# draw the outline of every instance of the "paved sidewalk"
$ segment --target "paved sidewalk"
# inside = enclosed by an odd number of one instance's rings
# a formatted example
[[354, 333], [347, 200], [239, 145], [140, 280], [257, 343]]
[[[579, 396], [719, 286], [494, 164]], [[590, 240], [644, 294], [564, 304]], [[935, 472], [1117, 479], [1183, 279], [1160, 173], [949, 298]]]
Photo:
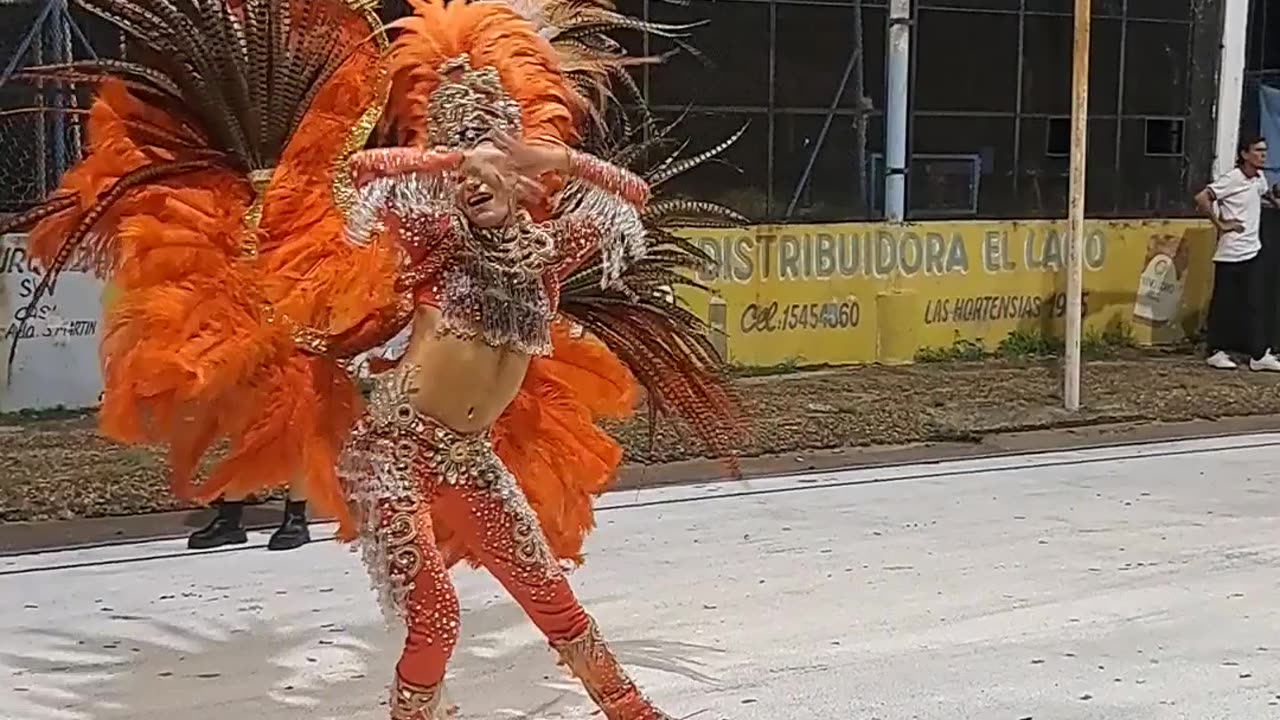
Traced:
[[[1277, 605], [1280, 489], [1274, 466], [1280, 435], [1253, 436], [946, 463], [619, 493], [608, 497], [586, 568], [575, 576], [575, 586], [651, 694], [677, 716], [716, 719], [1123, 719], [1251, 720], [1280, 716], [1280, 609]], [[399, 639], [384, 630], [356, 557], [325, 541], [290, 554], [266, 553], [260, 536], [253, 548], [192, 555], [177, 541], [0, 558], [0, 716], [8, 720], [376, 719]], [[459, 572], [465, 631], [450, 684], [466, 718], [588, 718], [591, 710], [519, 613], [483, 574]]]

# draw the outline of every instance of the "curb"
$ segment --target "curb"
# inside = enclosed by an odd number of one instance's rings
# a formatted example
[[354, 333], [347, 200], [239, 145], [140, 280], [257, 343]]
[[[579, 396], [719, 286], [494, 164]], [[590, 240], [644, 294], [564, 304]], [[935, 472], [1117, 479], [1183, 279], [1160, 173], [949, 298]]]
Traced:
[[[741, 463], [744, 478], [775, 477], [827, 471], [882, 468], [1091, 449], [1280, 432], [1280, 414], [1170, 423], [1154, 422], [1130, 422], [1048, 429], [996, 429], [971, 442], [939, 442], [900, 446], [854, 447], [743, 459]], [[208, 521], [208, 509], [131, 516], [22, 523], [0, 523], [0, 556], [106, 546], [183, 537]], [[648, 466], [624, 465], [611, 491], [622, 491], [727, 481], [723, 463], [704, 459]], [[270, 529], [278, 523], [282, 506], [279, 502], [245, 507], [245, 525], [250, 530]]]

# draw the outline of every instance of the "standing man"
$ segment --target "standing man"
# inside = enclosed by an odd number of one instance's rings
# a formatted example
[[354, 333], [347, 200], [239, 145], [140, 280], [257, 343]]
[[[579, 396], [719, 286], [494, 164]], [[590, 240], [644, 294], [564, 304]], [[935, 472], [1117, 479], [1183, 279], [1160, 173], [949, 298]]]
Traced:
[[1236, 369], [1238, 365], [1231, 354], [1248, 355], [1250, 369], [1257, 371], [1280, 371], [1280, 361], [1272, 354], [1265, 331], [1267, 299], [1273, 296], [1264, 285], [1262, 263], [1257, 259], [1261, 248], [1260, 231], [1262, 202], [1276, 204], [1276, 191], [1269, 187], [1262, 171], [1267, 159], [1267, 146], [1265, 140], [1255, 135], [1239, 143], [1235, 167], [1195, 195], [1196, 205], [1213, 223], [1219, 234], [1214, 258], [1214, 283], [1208, 322], [1209, 366], [1219, 369]]

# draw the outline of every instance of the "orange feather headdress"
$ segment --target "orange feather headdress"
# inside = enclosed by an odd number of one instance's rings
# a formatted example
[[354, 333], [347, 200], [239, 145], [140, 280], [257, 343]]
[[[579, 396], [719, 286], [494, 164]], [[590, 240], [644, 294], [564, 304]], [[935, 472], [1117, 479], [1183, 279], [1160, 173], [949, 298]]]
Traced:
[[388, 59], [393, 83], [387, 118], [396, 141], [410, 146], [427, 144], [430, 96], [446, 81], [447, 69], [464, 56], [470, 69], [495, 71], [506, 96], [520, 108], [524, 139], [574, 143], [592, 131], [608, 135], [609, 108], [619, 101], [612, 88], [616, 86], [637, 105], [644, 106], [644, 97], [628, 72], [629, 67], [660, 62], [662, 56], [631, 56], [611, 34], [617, 31], [639, 32], [672, 39], [679, 47], [689, 49], [683, 39], [687, 31], [701, 24], [671, 25], [650, 22], [620, 14], [610, 0], [408, 0], [414, 12], [389, 27], [401, 31]]
[[415, 13], [389, 26], [400, 31], [387, 56], [391, 85], [390, 115], [398, 119], [400, 139], [407, 144], [456, 147], [472, 144], [490, 130], [500, 130], [535, 140], [572, 143], [577, 135], [575, 127], [589, 101], [569, 84], [562, 72], [557, 53], [531, 22], [506, 4], [442, 0], [409, 0]]

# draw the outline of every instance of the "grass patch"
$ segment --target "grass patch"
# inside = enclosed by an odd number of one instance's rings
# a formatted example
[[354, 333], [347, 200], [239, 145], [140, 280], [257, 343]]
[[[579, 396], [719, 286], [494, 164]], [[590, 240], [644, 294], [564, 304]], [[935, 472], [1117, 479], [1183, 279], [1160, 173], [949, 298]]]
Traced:
[[50, 421], [67, 420], [77, 419], [91, 415], [96, 412], [96, 408], [78, 409], [71, 409], [61, 406], [57, 406], [52, 408], [23, 410], [6, 413], [0, 413], [0, 424], [18, 425]]
[[[1063, 357], [1065, 353], [1065, 341], [1036, 330], [1015, 330], [1003, 339], [993, 350], [989, 350], [982, 341], [958, 337], [950, 347], [920, 349], [915, 355], [916, 363], [961, 362], [972, 362], [995, 358], [1013, 360], [1031, 360]], [[1081, 340], [1081, 354], [1083, 358], [1096, 360], [1114, 357], [1123, 351], [1136, 347], [1137, 343], [1132, 327], [1117, 317], [1101, 329], [1089, 328], [1084, 331]]]
[[1137, 346], [1137, 341], [1131, 326], [1117, 318], [1107, 324], [1102, 330], [1090, 329], [1084, 332], [1081, 341], [1081, 353], [1083, 357], [1095, 359], [1115, 356], [1122, 350], [1132, 349]]
[[957, 337], [951, 346], [938, 348], [932, 347], [922, 348], [915, 353], [914, 360], [919, 363], [956, 362], [977, 361], [989, 358], [992, 354], [981, 340], [973, 340]]
[[756, 366], [734, 363], [728, 366], [727, 374], [733, 378], [743, 378], [762, 377], [791, 374], [802, 372], [825, 369], [831, 366], [822, 364], [804, 364], [800, 358], [789, 358], [788, 360], [772, 365]]
[[996, 356], [1008, 359], [1030, 359], [1060, 356], [1064, 348], [1063, 342], [1037, 331], [1015, 330], [998, 344]]

